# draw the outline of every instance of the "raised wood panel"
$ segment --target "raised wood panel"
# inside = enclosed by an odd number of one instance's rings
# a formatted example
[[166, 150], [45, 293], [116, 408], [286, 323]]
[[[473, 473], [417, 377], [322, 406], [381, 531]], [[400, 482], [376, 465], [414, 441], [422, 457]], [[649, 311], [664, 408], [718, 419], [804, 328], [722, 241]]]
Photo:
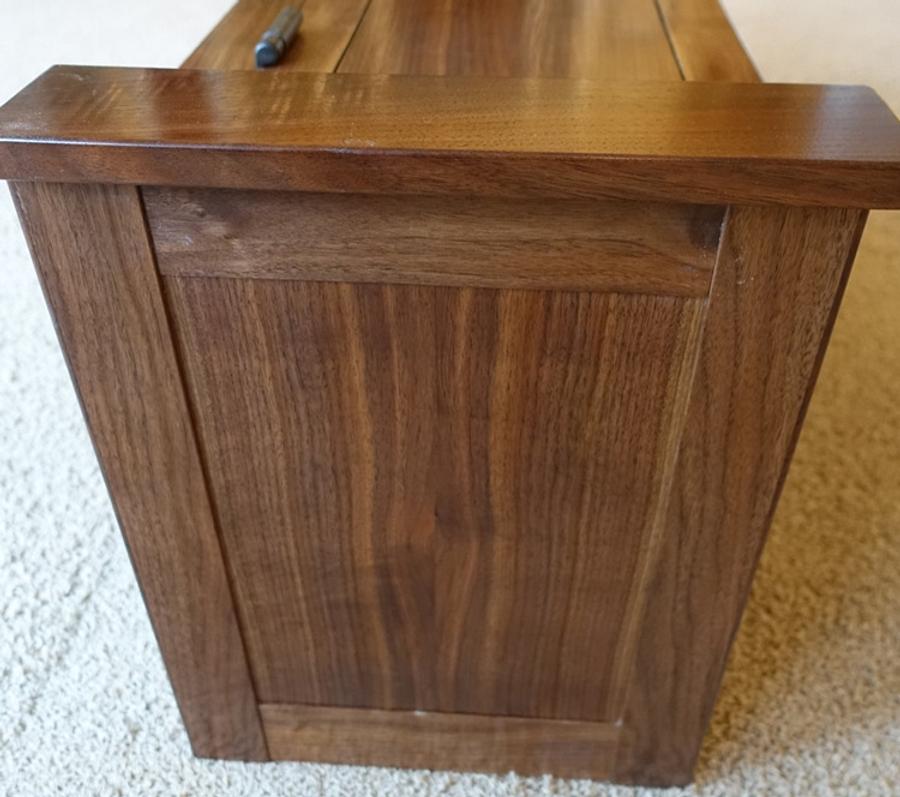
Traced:
[[643, 567], [665, 490], [698, 344], [705, 300], [652, 296], [166, 277], [165, 284], [186, 371], [260, 701], [577, 719], [607, 719], [610, 681], [622, 628], [643, 581]]
[[161, 272], [172, 276], [212, 276], [574, 290], [593, 290], [707, 296], [724, 209], [714, 207], [570, 201], [460, 199], [445, 197], [408, 197], [156, 189], [146, 188], [143, 194]]
[[[330, 72], [336, 68], [364, 13], [368, 0], [307, 0], [303, 5], [304, 17], [298, 36], [277, 66], [278, 71]], [[282, 9], [291, 4], [290, 0], [239, 0], [181, 66], [185, 69], [255, 69], [254, 49], [261, 36]]]
[[667, 785], [689, 780], [718, 690], [727, 655], [735, 633], [824, 352], [865, 219], [865, 212], [851, 210], [732, 208], [726, 225], [694, 387], [660, 547], [660, 562], [649, 588], [650, 600], [640, 623], [640, 636], [625, 697], [624, 721], [633, 731], [634, 744], [622, 748], [617, 777]]
[[279, 189], [345, 193], [432, 194], [665, 200], [680, 203], [748, 203], [900, 208], [900, 124], [876, 94], [867, 88], [682, 82], [607, 84], [600, 81], [344, 75], [59, 67], [44, 74], [0, 110], [0, 178], [84, 182], [103, 180], [151, 185]]
[[138, 195], [135, 187], [13, 184], [13, 195], [79, 397], [194, 751], [199, 756], [265, 760], [267, 753], [227, 578]]
[[691, 81], [726, 81], [738, 83], [754, 83], [759, 81], [759, 75], [717, 0], [656, 0], [671, 43], [672, 49], [684, 78]]
[[552, 770], [562, 777], [607, 779], [612, 775], [617, 747], [624, 733], [614, 724], [539, 720], [508, 717], [481, 717], [476, 715], [318, 707], [296, 705], [262, 704], [261, 710], [267, 740], [275, 760], [301, 760], [331, 763], [353, 762], [368, 765], [415, 768], [488, 771], [503, 774], [512, 771], [537, 776]]
[[372, 74], [475, 75], [503, 77], [589, 78], [599, 80], [679, 80], [680, 76], [653, 0], [610, 2], [603, 0], [494, 0], [488, 3], [475, 3], [464, 0], [372, 0], [359, 28], [341, 62], [339, 71]]

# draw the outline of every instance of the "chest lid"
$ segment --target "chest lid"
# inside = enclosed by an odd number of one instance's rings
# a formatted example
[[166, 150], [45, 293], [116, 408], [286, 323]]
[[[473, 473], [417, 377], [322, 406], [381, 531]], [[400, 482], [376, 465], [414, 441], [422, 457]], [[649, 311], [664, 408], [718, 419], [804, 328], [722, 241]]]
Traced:
[[[403, 75], [570, 78], [612, 81], [721, 80], [756, 81], [756, 72], [715, 0], [494, 0], [490, 3], [472, 0], [308, 0], [303, 9], [305, 17], [297, 39], [277, 67], [282, 71], [330, 72]], [[284, 8], [287, 0], [240, 0], [184, 65], [191, 68], [222, 69], [253, 68], [253, 46], [265, 26]]]

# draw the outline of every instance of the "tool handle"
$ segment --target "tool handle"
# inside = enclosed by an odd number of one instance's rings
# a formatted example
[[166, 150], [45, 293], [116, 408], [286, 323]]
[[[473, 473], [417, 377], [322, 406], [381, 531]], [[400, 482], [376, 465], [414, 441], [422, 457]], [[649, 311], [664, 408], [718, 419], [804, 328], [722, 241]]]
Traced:
[[257, 68], [263, 68], [273, 66], [280, 62], [295, 37], [303, 19], [303, 12], [301, 7], [290, 6], [283, 9], [261, 37], [255, 48], [255, 57]]

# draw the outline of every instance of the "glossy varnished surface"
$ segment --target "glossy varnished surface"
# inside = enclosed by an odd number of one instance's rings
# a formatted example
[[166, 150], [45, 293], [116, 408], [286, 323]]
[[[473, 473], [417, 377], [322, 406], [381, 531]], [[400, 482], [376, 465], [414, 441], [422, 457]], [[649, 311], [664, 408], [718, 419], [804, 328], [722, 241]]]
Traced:
[[460, 0], [373, 0], [341, 62], [339, 71], [369, 74], [450, 75], [479, 75], [497, 77], [532, 77], [587, 78], [601, 80], [676, 80], [681, 79], [653, 0], [628, 0], [622, 3], [605, 0], [498, 0], [482, 3]]
[[694, 81], [724, 81], [740, 83], [750, 83], [759, 81], [759, 75], [717, 0], [656, 0], [675, 57], [684, 79]]
[[[304, 19], [296, 39], [276, 68], [280, 71], [331, 72], [336, 68], [366, 8], [368, 0], [307, 0], [303, 7]], [[184, 62], [182, 68], [230, 70], [255, 68], [254, 48], [261, 35], [284, 7], [291, 4], [290, 0], [239, 0], [210, 34]]]
[[900, 207], [900, 124], [876, 94], [867, 88], [713, 83], [657, 83], [607, 84], [594, 81], [277, 74], [61, 67], [49, 71], [0, 110], [0, 177], [333, 191], [651, 198], [711, 203], [740, 202]]

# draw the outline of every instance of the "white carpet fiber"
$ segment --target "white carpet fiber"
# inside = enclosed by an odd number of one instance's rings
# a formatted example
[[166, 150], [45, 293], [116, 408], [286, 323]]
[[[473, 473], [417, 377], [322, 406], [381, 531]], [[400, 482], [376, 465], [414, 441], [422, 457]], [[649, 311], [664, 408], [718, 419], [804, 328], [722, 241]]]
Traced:
[[[193, 759], [6, 189], [0, 195], [0, 794], [16, 797], [59, 795], [572, 795], [620, 795], [645, 793], [586, 782], [289, 764], [245, 765]], [[730, 665], [691, 795], [900, 795], [900, 213], [872, 215]], [[17, 2], [0, 0], [0, 100], [4, 100], [52, 62], [175, 66], [228, 6], [228, 0], [134, 4], [104, 0]], [[900, 110], [900, 3], [896, 0], [812, 1], [728, 0], [726, 5], [767, 80], [871, 83]]]

